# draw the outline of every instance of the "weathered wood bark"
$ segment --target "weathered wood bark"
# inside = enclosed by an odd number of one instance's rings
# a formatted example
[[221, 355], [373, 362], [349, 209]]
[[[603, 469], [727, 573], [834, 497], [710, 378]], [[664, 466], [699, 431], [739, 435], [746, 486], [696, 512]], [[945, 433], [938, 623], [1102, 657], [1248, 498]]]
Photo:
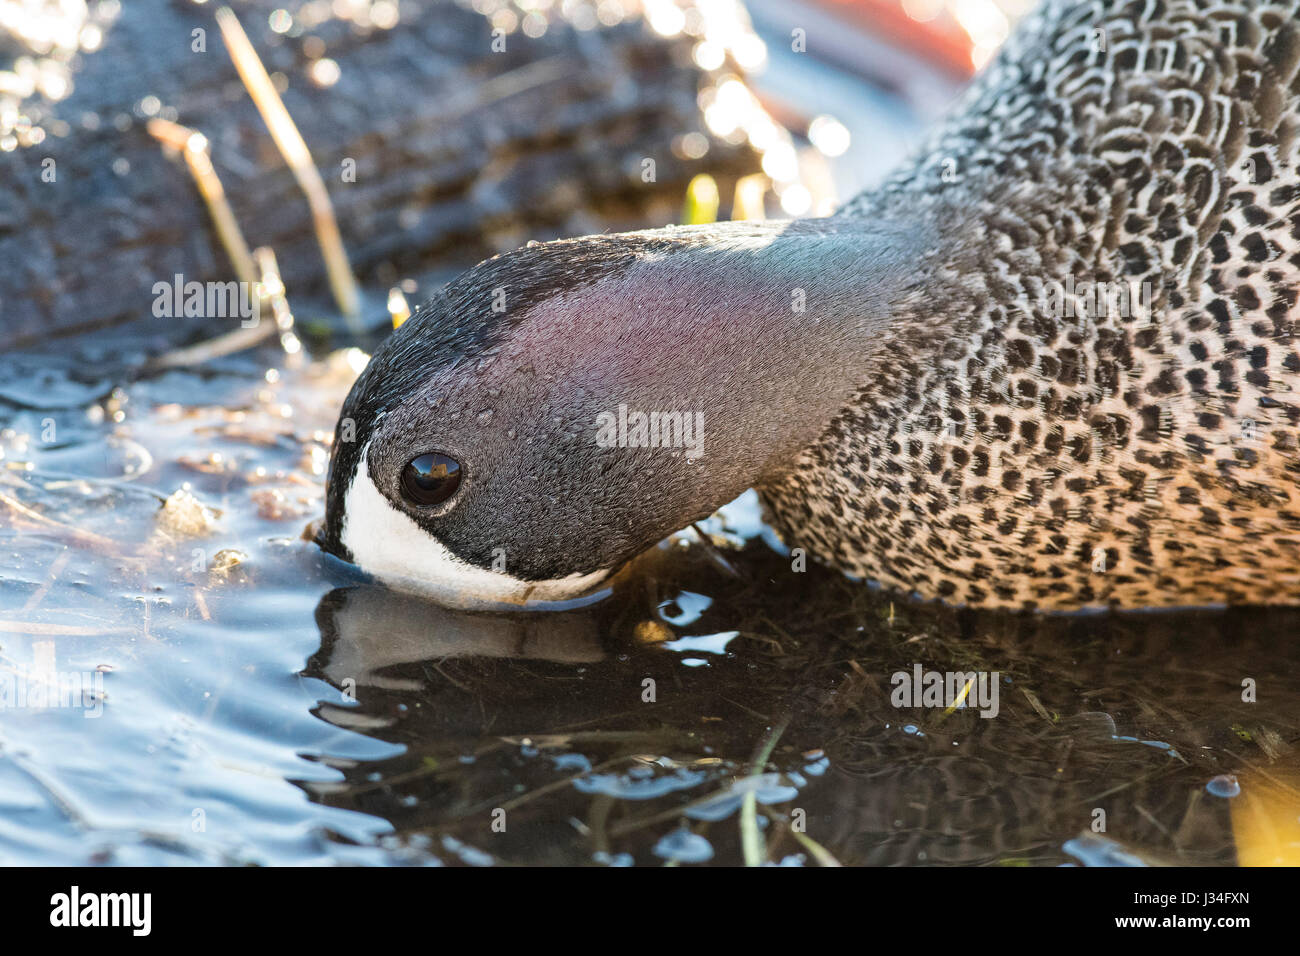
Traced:
[[[556, 18], [540, 39], [511, 32], [504, 52], [493, 52], [489, 20], [455, 3], [402, 4], [403, 21], [390, 30], [363, 30], [333, 19], [296, 37], [276, 34], [267, 25], [270, 10], [301, 5], [255, 0], [235, 8], [268, 69], [288, 79], [283, 96], [327, 184], [355, 273], [372, 287], [449, 260], [463, 265], [533, 236], [663, 222], [679, 209], [684, 184], [698, 171], [733, 176], [757, 170], [757, 154], [710, 137], [705, 157], [686, 161], [673, 152], [674, 139], [704, 129], [696, 99], [702, 73], [690, 63], [690, 39], [664, 40], [637, 20], [584, 32]], [[157, 97], [165, 114], [209, 137], [214, 162], [249, 244], [273, 247], [290, 294], [322, 295], [325, 273], [305, 201], [235, 71], [211, 14], [211, 5], [132, 0], [105, 34], [102, 50], [82, 55], [72, 95], [47, 109], [51, 130], [66, 122], [66, 135], [0, 155], [0, 348], [149, 315], [156, 281], [234, 278], [188, 170], [145, 131], [145, 97]], [[342, 68], [338, 83], [322, 89], [310, 81], [308, 37]], [[643, 182], [642, 162], [655, 160], [655, 181]], [[193, 50], [195, 29], [205, 29], [206, 52]], [[41, 179], [46, 158], [55, 160], [55, 182]], [[355, 161], [355, 182], [341, 175], [347, 160]]]

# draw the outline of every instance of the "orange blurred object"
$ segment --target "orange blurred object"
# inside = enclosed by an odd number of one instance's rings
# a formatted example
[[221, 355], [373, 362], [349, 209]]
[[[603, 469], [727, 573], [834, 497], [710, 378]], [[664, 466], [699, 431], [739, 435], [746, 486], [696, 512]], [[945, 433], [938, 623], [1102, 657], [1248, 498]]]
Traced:
[[1237, 847], [1238, 863], [1242, 866], [1300, 866], [1300, 790], [1296, 773], [1273, 768], [1272, 772], [1242, 776], [1241, 793], [1230, 801], [1232, 827]]
[[922, 22], [910, 15], [899, 0], [816, 0], [817, 4], [845, 20], [870, 31], [892, 44], [916, 53], [964, 79], [976, 70], [972, 59], [973, 43], [969, 35], [945, 7], [931, 19]]

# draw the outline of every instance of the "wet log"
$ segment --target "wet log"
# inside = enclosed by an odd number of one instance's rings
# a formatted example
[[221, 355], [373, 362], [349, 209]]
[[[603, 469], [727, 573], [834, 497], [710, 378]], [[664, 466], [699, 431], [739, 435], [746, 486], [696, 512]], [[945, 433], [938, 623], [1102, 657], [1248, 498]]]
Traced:
[[[689, 177], [707, 170], [726, 183], [758, 169], [757, 153], [708, 134], [698, 103], [700, 86], [710, 77], [691, 62], [691, 37], [664, 38], [635, 16], [609, 26], [585, 7], [583, 30], [555, 11], [493, 40], [494, 21], [457, 2], [401, 3], [396, 24], [362, 24], [332, 17], [330, 4], [255, 0], [234, 8], [310, 149], [330, 195], [355, 275], [373, 290], [402, 276], [447, 264], [464, 265], [530, 238], [663, 223], [676, 216]], [[0, 151], [0, 349], [149, 316], [156, 282], [230, 280], [234, 273], [187, 167], [145, 130], [156, 114], [202, 133], [248, 245], [273, 247], [291, 298], [324, 299], [328, 285], [308, 206], [236, 72], [207, 3], [132, 0], [102, 25], [102, 44], [71, 59], [72, 93], [55, 102], [34, 97], [19, 105], [44, 133], [43, 141]], [[0, 71], [24, 50], [12, 36], [0, 43]], [[228, 332], [229, 323], [213, 319], [204, 334]], [[281, 7], [294, 19], [271, 17]], [[653, 180], [642, 174], [653, 159]]]

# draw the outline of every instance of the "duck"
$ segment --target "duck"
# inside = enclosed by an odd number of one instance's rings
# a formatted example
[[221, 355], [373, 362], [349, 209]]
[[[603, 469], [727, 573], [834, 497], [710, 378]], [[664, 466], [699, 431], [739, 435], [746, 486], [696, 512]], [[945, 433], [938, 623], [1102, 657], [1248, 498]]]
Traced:
[[1296, 3], [1048, 0], [1027, 15], [915, 155], [880, 183], [823, 218], [681, 226], [536, 243], [481, 263], [452, 281], [377, 348], [343, 405], [332, 448], [321, 545], [387, 584], [450, 603], [552, 604], [591, 594], [638, 554], [753, 487], [796, 572], [808, 558], [910, 597], [967, 606], [1046, 611], [1300, 603], [1300, 358], [1296, 327], [1300, 261], [1300, 25]]

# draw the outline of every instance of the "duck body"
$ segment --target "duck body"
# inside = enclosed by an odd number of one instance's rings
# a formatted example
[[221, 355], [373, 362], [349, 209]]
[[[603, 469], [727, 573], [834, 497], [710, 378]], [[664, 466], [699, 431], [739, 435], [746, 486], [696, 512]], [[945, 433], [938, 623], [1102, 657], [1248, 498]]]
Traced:
[[[515, 598], [565, 596], [599, 581], [633, 554], [755, 485], [785, 543], [832, 565], [918, 596], [976, 605], [1048, 609], [1300, 602], [1300, 356], [1295, 333], [1300, 262], [1300, 43], [1297, 4], [1049, 0], [1027, 18], [915, 160], [826, 220], [674, 229], [546, 243], [476, 266], [376, 351], [343, 410], [359, 437], [335, 446], [324, 544], [388, 579]], [[617, 408], [697, 410], [707, 418], [708, 454], [691, 459], [663, 448], [604, 448], [591, 437], [601, 413]], [[403, 496], [400, 473], [421, 448], [466, 460], [466, 488], [435, 508]], [[501, 290], [515, 303], [507, 315], [490, 315], [486, 301]]]
[[839, 566], [911, 592], [967, 603], [1052, 609], [1114, 603], [1128, 607], [1300, 601], [1300, 352], [1296, 336], [1300, 251], [1300, 36], [1295, 5], [1049, 1], [1027, 19], [918, 160], [838, 212], [843, 217], [936, 222], [953, 237], [930, 268], [934, 285], [867, 364], [866, 386], [793, 470], [763, 491], [779, 531]]

